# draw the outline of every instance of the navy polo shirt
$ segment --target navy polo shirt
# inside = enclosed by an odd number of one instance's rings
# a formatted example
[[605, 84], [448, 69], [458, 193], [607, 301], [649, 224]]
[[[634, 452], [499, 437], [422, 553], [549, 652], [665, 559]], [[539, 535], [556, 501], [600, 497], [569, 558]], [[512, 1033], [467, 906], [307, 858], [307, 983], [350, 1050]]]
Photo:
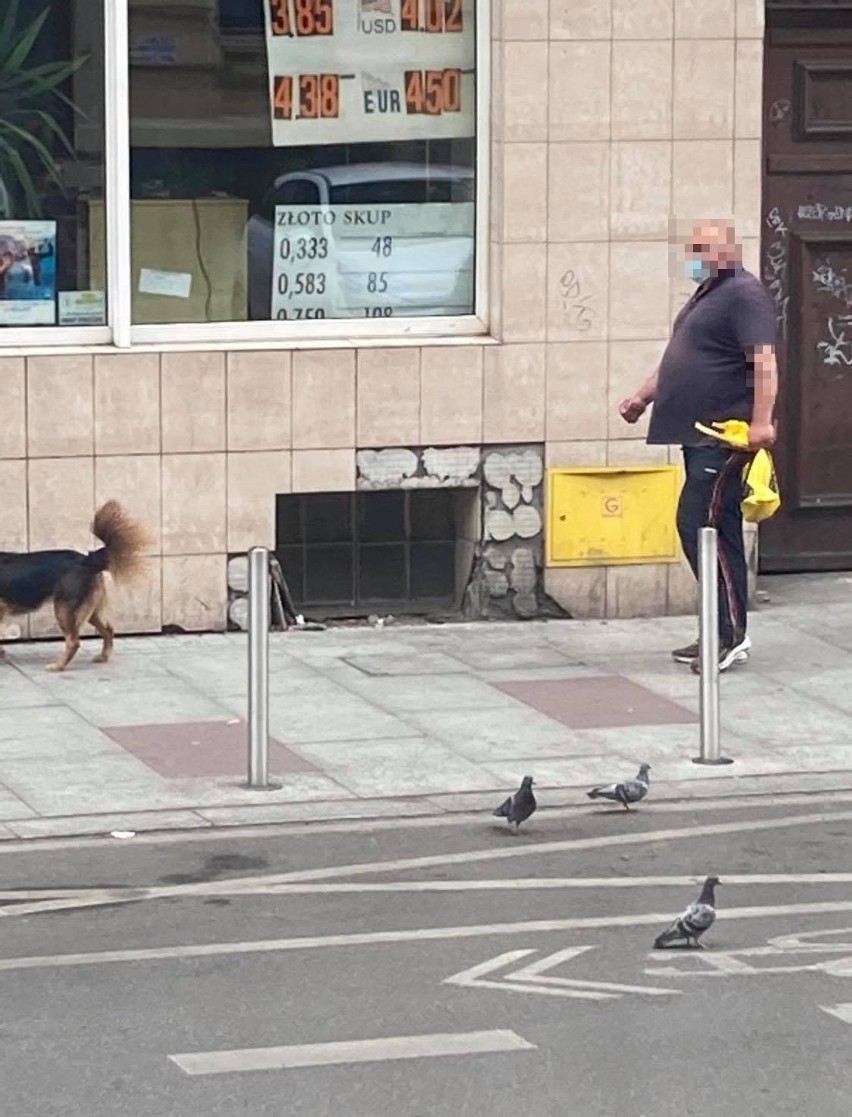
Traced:
[[704, 282], [677, 316], [669, 343], [659, 366], [657, 392], [651, 415], [647, 440], [651, 444], [701, 445], [709, 440], [693, 427], [697, 420], [704, 424], [731, 419], [751, 421], [754, 401], [753, 366], [747, 351], [755, 346], [776, 344], [776, 309], [771, 298], [756, 276], [738, 266]]

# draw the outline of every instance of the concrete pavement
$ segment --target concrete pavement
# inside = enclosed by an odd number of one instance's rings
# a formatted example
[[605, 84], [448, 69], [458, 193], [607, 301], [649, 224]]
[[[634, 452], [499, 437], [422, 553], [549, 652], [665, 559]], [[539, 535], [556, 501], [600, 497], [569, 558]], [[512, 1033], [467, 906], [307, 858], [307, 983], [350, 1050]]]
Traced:
[[698, 683], [688, 669], [670, 662], [669, 650], [695, 635], [690, 618], [512, 624], [385, 625], [271, 635], [271, 773], [284, 783], [278, 792], [249, 792], [240, 786], [245, 773], [246, 636], [239, 634], [118, 639], [113, 663], [92, 664], [94, 644], [87, 642], [67, 673], [57, 676], [44, 671], [56, 652], [54, 644], [7, 644], [8, 663], [0, 666], [0, 838], [10, 839], [129, 830], [189, 829], [332, 818], [413, 816], [490, 808], [529, 771], [536, 778], [542, 807], [584, 803], [586, 787], [632, 774], [642, 760], [651, 763], [654, 799], [852, 787], [852, 576], [766, 580], [770, 599], [752, 616], [752, 660], [722, 678], [723, 751], [736, 759], [731, 768], [702, 768], [690, 763], [698, 748]]
[[[852, 897], [848, 847], [852, 794], [814, 802], [648, 804], [631, 816], [612, 810], [544, 812], [516, 839], [494, 820], [477, 816], [320, 824], [316, 827], [140, 836], [136, 843], [91, 839], [0, 846], [0, 991], [4, 1006], [4, 1039], [0, 1052], [4, 1112], [37, 1117], [164, 1117], [232, 1117], [241, 1114], [370, 1117], [378, 1113], [451, 1117], [483, 1115], [693, 1117], [709, 1112], [767, 1117], [846, 1117], [852, 1081], [848, 1052], [852, 1031]], [[702, 952], [652, 952], [653, 938], [697, 893], [697, 882], [708, 871], [719, 874], [718, 917]]]

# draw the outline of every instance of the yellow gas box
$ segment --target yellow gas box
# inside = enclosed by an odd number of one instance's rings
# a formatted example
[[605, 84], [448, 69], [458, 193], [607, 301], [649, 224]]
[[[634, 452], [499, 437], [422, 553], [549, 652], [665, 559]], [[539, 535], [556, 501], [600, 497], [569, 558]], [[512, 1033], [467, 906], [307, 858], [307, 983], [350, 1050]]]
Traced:
[[672, 562], [679, 561], [680, 549], [676, 528], [676, 511], [682, 476], [681, 466], [622, 466], [587, 468], [552, 468], [547, 471], [547, 507], [546, 562], [549, 567], [574, 567]]

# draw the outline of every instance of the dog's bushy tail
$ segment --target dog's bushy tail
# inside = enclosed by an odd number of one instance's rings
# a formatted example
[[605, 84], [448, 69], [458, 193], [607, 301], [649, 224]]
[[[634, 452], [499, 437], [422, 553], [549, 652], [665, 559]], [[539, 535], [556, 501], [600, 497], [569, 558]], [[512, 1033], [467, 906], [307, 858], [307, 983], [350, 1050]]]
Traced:
[[147, 532], [142, 526], [131, 519], [117, 501], [111, 499], [97, 510], [91, 528], [92, 534], [103, 543], [103, 547], [89, 554], [89, 560], [101, 570], [106, 570], [118, 581], [129, 581], [141, 574], [145, 567], [144, 551], [150, 540]]

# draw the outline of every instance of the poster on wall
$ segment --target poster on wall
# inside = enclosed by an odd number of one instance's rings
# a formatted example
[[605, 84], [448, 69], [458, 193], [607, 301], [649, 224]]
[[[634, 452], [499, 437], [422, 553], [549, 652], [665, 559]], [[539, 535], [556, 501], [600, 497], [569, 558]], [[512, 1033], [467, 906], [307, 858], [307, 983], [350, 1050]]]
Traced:
[[272, 303], [272, 318], [289, 321], [343, 318], [389, 318], [397, 316], [452, 316], [472, 313], [474, 298], [475, 207], [473, 202], [451, 203], [380, 204], [357, 206], [276, 206]]
[[51, 325], [55, 323], [56, 305], [56, 223], [52, 221], [7, 221], [0, 221], [0, 326]]
[[274, 146], [313, 145], [472, 137], [475, 133], [475, 0], [264, 0], [269, 89]]

